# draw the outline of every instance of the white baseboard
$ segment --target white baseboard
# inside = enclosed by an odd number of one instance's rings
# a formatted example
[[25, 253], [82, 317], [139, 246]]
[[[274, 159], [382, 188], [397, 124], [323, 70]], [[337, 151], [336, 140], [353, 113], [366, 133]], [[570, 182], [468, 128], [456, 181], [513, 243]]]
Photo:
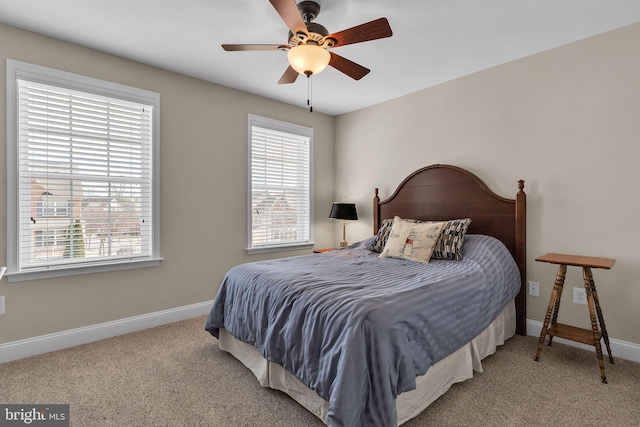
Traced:
[[[149, 328], [208, 314], [214, 301], [204, 302], [104, 323], [65, 331], [8, 343], [0, 345], [0, 363], [6, 362], [104, 339]], [[610, 344], [614, 357], [640, 363], [640, 345], [620, 340], [610, 338]], [[539, 337], [542, 327], [542, 322], [527, 319], [527, 335]], [[595, 352], [594, 347], [556, 337], [554, 342], [557, 342]]]
[[208, 314], [214, 301], [204, 302], [142, 315], [99, 324], [21, 340], [0, 345], [0, 363], [6, 362], [83, 344], [166, 324], [188, 319], [202, 315]]
[[[611, 338], [609, 339], [611, 349], [614, 359], [618, 358], [640, 363], [640, 344], [637, 344]], [[539, 337], [544, 323], [527, 319], [527, 335]], [[595, 352], [594, 346], [584, 344], [556, 337], [553, 341], [571, 346], [576, 347]], [[606, 349], [603, 348], [603, 354], [606, 354]], [[603, 347], [604, 347], [604, 342], [602, 342]]]

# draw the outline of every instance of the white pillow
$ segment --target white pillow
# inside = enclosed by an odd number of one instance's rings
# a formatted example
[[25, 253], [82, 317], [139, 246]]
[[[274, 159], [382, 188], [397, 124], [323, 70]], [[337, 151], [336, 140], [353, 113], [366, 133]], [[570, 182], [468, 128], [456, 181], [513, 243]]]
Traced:
[[394, 219], [388, 239], [379, 257], [387, 257], [398, 258], [427, 263], [429, 262], [435, 246], [446, 222], [440, 222], [418, 223], [411, 221], [406, 221], [401, 218], [396, 216]]

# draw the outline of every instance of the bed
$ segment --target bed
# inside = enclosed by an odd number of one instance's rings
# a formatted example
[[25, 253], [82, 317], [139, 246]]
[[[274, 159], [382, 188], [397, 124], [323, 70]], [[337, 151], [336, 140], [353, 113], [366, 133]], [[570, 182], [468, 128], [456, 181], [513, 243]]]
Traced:
[[[463, 381], [482, 369], [481, 361], [515, 333], [526, 335], [525, 253], [526, 243], [526, 198], [523, 181], [519, 181], [516, 199], [499, 197], [471, 172], [451, 165], [431, 165], [409, 175], [389, 198], [381, 202], [376, 188], [373, 205], [373, 236], [348, 247], [329, 252], [244, 264], [232, 268], [223, 280], [204, 328], [219, 339], [220, 348], [232, 354], [252, 371], [262, 386], [274, 388], [286, 393], [330, 426], [399, 425], [414, 417], [457, 382]], [[466, 233], [450, 235], [453, 245], [434, 250], [430, 263], [384, 257], [383, 234], [401, 218], [418, 223], [421, 227], [444, 228], [464, 222]]]

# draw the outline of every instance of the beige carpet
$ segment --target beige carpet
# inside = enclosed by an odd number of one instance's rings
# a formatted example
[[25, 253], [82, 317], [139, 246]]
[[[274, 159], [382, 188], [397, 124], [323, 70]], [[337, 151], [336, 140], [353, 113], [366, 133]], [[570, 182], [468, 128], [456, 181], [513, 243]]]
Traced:
[[[203, 330], [205, 317], [193, 319], [51, 353], [0, 365], [0, 403], [70, 403], [71, 426], [92, 426], [322, 426], [321, 422], [284, 394], [260, 387], [250, 371], [229, 355], [219, 350], [217, 341]], [[604, 363], [609, 384], [601, 384], [595, 353], [556, 344], [552, 347], [544, 346], [540, 362], [533, 362], [537, 338], [516, 336], [483, 362], [485, 370], [464, 383], [455, 385], [418, 417], [408, 422], [405, 426], [640, 426], [640, 364], [617, 359], [615, 364]]]

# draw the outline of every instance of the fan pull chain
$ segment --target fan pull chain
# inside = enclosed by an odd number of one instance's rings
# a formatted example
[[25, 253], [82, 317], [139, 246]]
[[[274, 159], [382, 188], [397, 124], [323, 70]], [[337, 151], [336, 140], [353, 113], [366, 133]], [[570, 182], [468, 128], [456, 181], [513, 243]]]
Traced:
[[307, 105], [309, 106], [311, 114], [313, 112], [312, 101], [312, 87], [311, 74], [307, 74], [308, 80], [308, 96]]

